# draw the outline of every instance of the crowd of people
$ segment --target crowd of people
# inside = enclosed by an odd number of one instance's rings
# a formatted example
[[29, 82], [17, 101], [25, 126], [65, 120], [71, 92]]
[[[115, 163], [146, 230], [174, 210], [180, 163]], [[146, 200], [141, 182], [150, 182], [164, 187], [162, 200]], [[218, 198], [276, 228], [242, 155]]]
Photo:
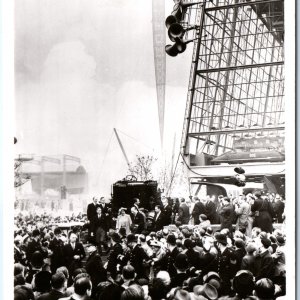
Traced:
[[[274, 223], [284, 223], [284, 210], [285, 202], [279, 194], [256, 192], [234, 198], [225, 196], [192, 197], [177, 199], [163, 197], [155, 203], [150, 211], [146, 211], [141, 205], [140, 201], [136, 198], [132, 207], [121, 207], [116, 211], [104, 197], [94, 197], [92, 202], [87, 206], [87, 214], [61, 218], [53, 218], [46, 214], [31, 216], [19, 215], [15, 217], [14, 259], [14, 300], [29, 299], [46, 300], [67, 299], [71, 300], [88, 299], [138, 299], [153, 300], [168, 299], [172, 300], [223, 299], [284, 299], [286, 293], [285, 250], [285, 233], [284, 224], [275, 227]], [[67, 231], [57, 224], [79, 222], [83, 225], [75, 226]]]

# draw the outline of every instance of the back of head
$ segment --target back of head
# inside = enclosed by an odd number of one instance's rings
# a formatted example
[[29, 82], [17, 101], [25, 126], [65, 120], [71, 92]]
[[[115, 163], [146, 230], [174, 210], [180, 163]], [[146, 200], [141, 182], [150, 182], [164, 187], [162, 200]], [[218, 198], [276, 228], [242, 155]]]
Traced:
[[39, 292], [44, 293], [50, 291], [51, 287], [51, 273], [47, 271], [39, 271], [35, 276], [34, 280], [35, 286], [35, 290]]
[[123, 292], [121, 296], [121, 300], [144, 300], [144, 292], [142, 287], [136, 284], [134, 284], [132, 285], [124, 291]]
[[34, 295], [31, 289], [23, 285], [19, 285], [14, 288], [14, 300], [35, 300]]
[[255, 283], [255, 292], [258, 297], [264, 299], [274, 298], [275, 288], [274, 284], [273, 283], [270, 279], [266, 278], [262, 278]]
[[63, 273], [66, 279], [70, 278], [69, 277], [69, 273], [68, 269], [64, 266], [59, 267], [56, 271], [56, 273]]
[[241, 297], [243, 297], [243, 298], [252, 294], [254, 287], [254, 278], [251, 272], [250, 272], [246, 270], [241, 270], [240, 272], [239, 270], [233, 280], [233, 287], [236, 293]]
[[87, 293], [87, 291], [91, 290], [92, 287], [90, 279], [88, 277], [84, 277], [78, 278], [78, 276], [75, 280], [74, 287], [74, 292], [79, 295], [82, 296], [86, 295]]
[[124, 280], [129, 280], [134, 279], [135, 275], [135, 271], [134, 267], [130, 265], [127, 265], [123, 267], [122, 271], [122, 275]]
[[101, 282], [97, 287], [97, 299], [102, 300], [111, 300], [111, 299], [115, 300], [119, 300], [121, 297], [122, 290], [120, 286], [116, 284], [111, 282], [105, 281], [106, 282]]
[[23, 272], [25, 268], [23, 265], [19, 263], [15, 263], [14, 266], [14, 276], [21, 274], [23, 274]]
[[149, 297], [150, 295], [152, 300], [156, 300], [165, 299], [168, 291], [167, 287], [163, 280], [160, 278], [154, 278], [151, 283], [149, 287]]
[[62, 272], [60, 272], [53, 274], [51, 280], [52, 288], [55, 289], [60, 289], [64, 287], [66, 281], [66, 277], [65, 276]]

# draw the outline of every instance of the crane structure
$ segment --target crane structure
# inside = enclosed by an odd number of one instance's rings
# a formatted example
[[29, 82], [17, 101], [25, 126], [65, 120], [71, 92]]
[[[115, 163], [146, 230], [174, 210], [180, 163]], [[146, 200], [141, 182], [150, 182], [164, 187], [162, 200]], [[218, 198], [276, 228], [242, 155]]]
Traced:
[[221, 0], [205, 1], [187, 7], [181, 24], [185, 30], [184, 39], [188, 41], [194, 40], [191, 69], [181, 143], [181, 153], [188, 167], [192, 171], [191, 176], [201, 177], [208, 180], [220, 182], [218, 176], [222, 176], [224, 182], [232, 170], [232, 164], [242, 164], [246, 169], [246, 173], [251, 175], [256, 181], [262, 180], [262, 173], [277, 174], [283, 180], [285, 166], [284, 162], [285, 158], [284, 142], [285, 130], [284, 73], [284, 2], [280, 0]]

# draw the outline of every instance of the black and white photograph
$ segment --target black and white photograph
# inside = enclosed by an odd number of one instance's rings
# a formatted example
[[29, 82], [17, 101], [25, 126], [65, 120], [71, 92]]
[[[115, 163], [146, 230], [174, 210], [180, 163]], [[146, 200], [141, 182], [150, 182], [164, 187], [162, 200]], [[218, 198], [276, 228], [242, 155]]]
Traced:
[[14, 274], [6, 280], [10, 295], [7, 299], [24, 300], [182, 300], [251, 299], [256, 300], [295, 299], [295, 105], [295, 22], [294, 1], [272, 0], [48, 0], [14, 0], [12, 30], [13, 55], [11, 141], [11, 161], [9, 174], [13, 177], [10, 197], [6, 197], [2, 214], [9, 230], [5, 230], [4, 241], [9, 255], [5, 267]]

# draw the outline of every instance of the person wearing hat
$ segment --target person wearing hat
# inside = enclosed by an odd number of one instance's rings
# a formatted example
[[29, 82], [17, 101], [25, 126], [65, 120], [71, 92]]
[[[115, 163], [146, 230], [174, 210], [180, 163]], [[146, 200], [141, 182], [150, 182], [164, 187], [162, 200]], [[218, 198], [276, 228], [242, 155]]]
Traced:
[[77, 236], [74, 232], [70, 232], [69, 237], [69, 241], [65, 246], [64, 244], [63, 253], [64, 257], [65, 265], [68, 269], [70, 276], [72, 277], [75, 270], [79, 268], [82, 268], [82, 261], [86, 256], [82, 243], [78, 241], [78, 237]]
[[228, 295], [230, 292], [231, 288], [231, 284], [230, 280], [231, 280], [233, 275], [232, 273], [232, 269], [236, 266], [231, 263], [233, 251], [228, 247], [227, 246], [227, 237], [223, 234], [216, 232], [215, 237], [216, 243], [215, 243], [217, 250], [218, 248], [217, 268], [217, 272], [220, 276], [221, 280], [221, 287], [220, 289], [221, 295]]
[[130, 229], [132, 222], [131, 218], [129, 214], [126, 214], [126, 209], [122, 207], [122, 208], [119, 209], [119, 211], [116, 223], [116, 230], [119, 231], [121, 227], [126, 229], [126, 234], [129, 234], [131, 232]]
[[54, 230], [54, 238], [50, 241], [49, 245], [49, 249], [50, 249], [52, 253], [51, 256], [51, 272], [54, 273], [57, 271], [55, 270], [63, 265], [64, 265], [64, 257], [63, 253], [64, 245], [63, 241], [61, 239], [61, 235], [62, 233], [60, 228], [58, 227], [57, 226]]
[[140, 234], [144, 230], [146, 225], [146, 221], [143, 214], [135, 207], [137, 206], [133, 206], [132, 208], [131, 206], [131, 218], [132, 222], [131, 231], [134, 233]]
[[170, 286], [171, 288], [176, 287], [182, 287], [183, 283], [189, 276], [189, 275], [187, 272], [189, 266], [188, 262], [188, 258], [186, 254], [182, 253], [179, 253], [176, 258], [175, 261], [174, 266], [176, 269], [176, 275], [175, 273], [172, 277], [171, 275], [171, 281]]
[[123, 254], [123, 249], [121, 245], [122, 242], [120, 236], [115, 232], [114, 232], [109, 235], [111, 246], [106, 265], [106, 269], [107, 271], [114, 280], [117, 274], [117, 266], [119, 262], [118, 260], [118, 256]]
[[165, 259], [166, 265], [166, 269], [164, 268], [161, 269], [164, 270], [168, 271], [171, 277], [175, 275], [177, 273], [175, 268], [174, 266], [175, 260], [178, 254], [180, 253], [178, 248], [176, 244], [176, 238], [174, 234], [169, 234], [167, 238], [167, 254]]
[[257, 257], [256, 264], [256, 280], [263, 278], [266, 278], [273, 279], [275, 267], [274, 261], [268, 249], [271, 245], [271, 241], [267, 238], [262, 238], [261, 241], [261, 245], [263, 245], [259, 248], [259, 252], [256, 257]]
[[252, 213], [254, 213], [254, 220], [253, 225], [254, 227], [258, 227], [263, 231], [267, 232], [268, 233], [272, 233], [273, 229], [272, 220], [275, 216], [273, 208], [271, 204], [268, 200], [263, 198], [261, 192], [259, 191], [254, 192], [255, 200], [251, 208]]
[[90, 276], [93, 287], [97, 287], [97, 286], [100, 282], [108, 280], [107, 279], [107, 273], [103, 265], [101, 257], [98, 252], [97, 247], [93, 244], [91, 244], [87, 246], [87, 251], [89, 255], [86, 262], [85, 267], [85, 268], [87, 272]]
[[127, 237], [127, 246], [131, 249], [127, 253], [124, 258], [126, 262], [131, 264], [135, 269], [137, 276], [137, 278], [141, 278], [146, 276], [145, 272], [144, 263], [149, 260], [149, 258], [146, 253], [142, 248], [137, 242], [137, 238], [138, 237], [133, 234], [129, 234]]
[[178, 216], [177, 220], [178, 224], [182, 225], [184, 224], [188, 224], [190, 220], [190, 211], [188, 203], [189, 204], [190, 204], [190, 200], [187, 200], [187, 201], [183, 198], [181, 198], [181, 203], [178, 210]]
[[202, 296], [209, 300], [214, 300], [218, 299], [218, 292], [215, 287], [207, 283], [203, 284], [205, 285], [198, 285], [194, 286], [193, 291], [193, 293], [197, 296]]
[[211, 225], [211, 224], [206, 215], [204, 214], [200, 214], [199, 219], [200, 226], [203, 228], [206, 228]]
[[50, 291], [51, 289], [51, 273], [47, 271], [40, 271], [34, 275], [32, 283], [32, 288], [34, 292], [35, 298], [39, 297], [41, 295]]
[[245, 242], [240, 238], [236, 238], [234, 244], [234, 251], [236, 255], [238, 268], [240, 269], [240, 268], [242, 261], [243, 258], [246, 254], [245, 246]]
[[204, 284], [207, 283], [211, 285], [216, 288], [217, 291], [219, 292], [221, 285], [221, 280], [219, 274], [213, 271], [209, 271], [206, 275], [203, 276], [203, 282]]
[[183, 252], [187, 255], [188, 261], [188, 263], [189, 267], [195, 267], [193, 268], [199, 269], [200, 265], [199, 266], [200, 256], [199, 252], [195, 251], [194, 248], [195, 244], [192, 240], [188, 238], [189, 239], [185, 239], [183, 244], [186, 250]]

